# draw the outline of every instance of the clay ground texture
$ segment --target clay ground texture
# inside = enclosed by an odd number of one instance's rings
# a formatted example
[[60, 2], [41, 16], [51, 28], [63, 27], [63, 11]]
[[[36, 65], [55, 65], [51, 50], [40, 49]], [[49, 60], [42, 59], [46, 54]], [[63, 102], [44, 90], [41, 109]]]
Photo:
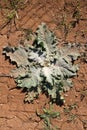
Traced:
[[54, 104], [53, 106], [55, 111], [58, 111], [60, 114], [60, 118], [55, 118], [51, 120], [53, 126], [54, 126], [55, 130], [87, 130], [87, 56], [87, 4], [87, 0], [52, 0], [24, 0], [23, 6], [19, 4], [16, 11], [16, 15], [11, 16], [11, 11], [12, 13], [13, 9], [7, 0], [7, 4], [5, 0], [1, 0], [0, 3], [0, 130], [44, 130], [45, 126], [44, 121], [37, 116], [36, 113], [37, 109], [40, 113], [43, 113], [43, 108], [49, 106], [48, 101], [49, 103], [49, 99], [43, 94], [41, 94], [39, 98], [35, 100], [33, 104], [24, 103], [23, 101], [25, 96], [25, 94], [21, 89], [17, 89], [13, 78], [8, 77], [9, 73], [14, 67], [16, 66], [9, 63], [2, 54], [3, 47], [7, 46], [8, 45], [12, 46], [16, 46], [23, 40], [27, 37], [24, 30], [29, 29], [33, 31], [33, 33], [41, 22], [45, 22], [51, 30], [55, 32], [56, 36], [60, 39], [60, 45], [61, 47], [63, 43], [71, 42], [69, 43], [80, 43], [81, 46], [79, 50], [80, 52], [86, 54], [81, 58], [79, 59], [78, 64], [80, 65], [80, 69], [77, 76], [73, 78], [74, 85], [72, 89], [68, 92], [64, 94], [65, 100], [65, 104], [61, 106]]

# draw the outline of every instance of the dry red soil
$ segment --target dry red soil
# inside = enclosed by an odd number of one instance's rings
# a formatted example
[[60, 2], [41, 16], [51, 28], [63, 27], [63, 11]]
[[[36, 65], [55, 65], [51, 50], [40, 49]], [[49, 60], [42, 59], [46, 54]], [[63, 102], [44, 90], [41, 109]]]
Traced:
[[3, 47], [8, 45], [12, 46], [16, 46], [21, 42], [19, 41], [25, 38], [25, 37], [23, 29], [31, 29], [35, 31], [37, 27], [41, 22], [45, 22], [49, 27], [52, 31], [54, 31], [56, 35], [60, 40], [60, 45], [65, 42], [78, 43], [82, 44], [81, 45], [80, 52], [84, 52], [85, 56], [78, 61], [79, 62], [80, 70], [79, 69], [78, 74], [79, 75], [74, 78], [73, 79], [74, 85], [72, 89], [68, 92], [64, 94], [65, 98], [65, 104], [61, 106], [53, 104], [54, 108], [54, 110], [59, 112], [60, 114], [60, 118], [55, 118], [51, 121], [54, 127], [55, 128], [51, 130], [87, 130], [87, 56], [87, 4], [87, 0], [31, 0], [25, 0], [23, 5], [18, 5], [16, 13], [18, 14], [14, 15], [11, 20], [7, 14], [11, 14], [12, 8], [10, 4], [9, 3], [10, 0], [5, 1], [1, 0], [0, 3], [0, 130], [45, 130], [45, 126], [44, 121], [39, 118], [36, 114], [36, 110], [37, 110], [42, 113], [43, 113], [43, 108], [44, 106], [48, 107], [48, 102], [49, 100], [44, 94], [39, 96], [39, 98], [35, 100], [33, 104], [24, 103], [23, 101], [24, 99], [25, 93], [23, 93], [21, 89], [16, 89], [16, 84], [12, 78], [8, 77], [10, 70], [14, 68], [16, 66], [9, 63], [2, 54]]

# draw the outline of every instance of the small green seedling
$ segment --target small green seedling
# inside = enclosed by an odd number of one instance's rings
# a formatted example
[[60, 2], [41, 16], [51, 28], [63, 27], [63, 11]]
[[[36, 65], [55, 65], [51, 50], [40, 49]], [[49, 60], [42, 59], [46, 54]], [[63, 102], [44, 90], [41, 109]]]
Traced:
[[51, 107], [49, 109], [45, 109], [44, 107], [43, 112], [43, 114], [41, 114], [37, 112], [36, 113], [38, 117], [39, 115], [40, 119], [43, 119], [44, 121], [45, 126], [45, 130], [59, 130], [55, 128], [57, 127], [55, 126], [53, 126], [51, 122], [51, 118], [52, 119], [60, 117], [60, 113], [58, 112], [54, 112]]

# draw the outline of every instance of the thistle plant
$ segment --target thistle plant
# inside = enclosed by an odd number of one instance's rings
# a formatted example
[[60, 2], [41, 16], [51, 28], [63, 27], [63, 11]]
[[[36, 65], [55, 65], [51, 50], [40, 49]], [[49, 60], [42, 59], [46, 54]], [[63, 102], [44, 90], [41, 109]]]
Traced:
[[33, 33], [33, 36], [32, 45], [29, 44], [29, 41], [24, 40], [24, 46], [20, 45], [16, 47], [12, 47], [8, 46], [3, 49], [3, 52], [7, 58], [8, 57], [11, 61], [11, 62], [15, 62], [17, 66], [15, 70], [12, 70], [11, 75], [15, 80], [17, 84], [17, 86], [23, 88], [27, 88], [27, 94], [25, 98], [25, 101], [32, 102], [35, 98], [39, 96], [39, 94], [44, 92], [46, 94], [50, 97], [50, 100], [54, 102], [58, 102], [59, 100], [63, 100], [62, 94], [63, 90], [64, 92], [69, 90], [72, 86], [72, 82], [71, 78], [76, 75], [78, 68], [78, 66], [74, 64], [74, 61], [78, 58], [79, 54], [77, 52], [71, 51], [73, 50], [69, 47], [57, 47], [59, 46], [59, 42], [54, 33], [48, 29], [47, 25], [45, 23], [41, 23], [43, 24], [39, 25], [35, 33]]

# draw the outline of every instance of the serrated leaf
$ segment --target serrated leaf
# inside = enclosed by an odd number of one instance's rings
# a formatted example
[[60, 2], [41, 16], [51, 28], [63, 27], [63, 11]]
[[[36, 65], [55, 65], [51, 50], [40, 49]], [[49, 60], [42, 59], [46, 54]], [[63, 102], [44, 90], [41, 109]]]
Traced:
[[75, 52], [73, 54], [71, 49], [70, 51], [70, 47], [69, 50], [66, 50], [66, 47], [65, 49], [61, 49], [57, 54], [56, 58], [57, 60], [55, 65], [57, 66], [55, 67], [59, 67], [61, 72], [62, 72], [63, 75], [68, 77], [69, 78], [75, 76], [78, 69], [78, 66], [74, 65], [73, 64], [72, 62], [73, 60], [78, 58], [79, 56], [79, 54]]
[[34, 91], [30, 91], [32, 92], [28, 92], [25, 97], [24, 101], [29, 103], [33, 102], [34, 99], [37, 98], [39, 93]]
[[18, 87], [24, 87], [30, 89], [32, 87], [38, 87], [36, 86], [40, 85], [41, 80], [40, 75], [40, 69], [35, 69], [35, 67], [31, 67], [33, 68], [30, 68], [30, 73], [29, 73], [27, 78], [26, 76], [23, 78], [18, 78], [18, 80], [16, 82], [18, 83]]
[[13, 70], [12, 69], [10, 74], [13, 75], [11, 76], [15, 78], [20, 77], [26, 77], [28, 74], [28, 67], [24, 68], [25, 67], [20, 67], [18, 68], [17, 68]]
[[27, 66], [29, 64], [28, 59], [28, 55], [24, 48], [22, 46], [18, 46], [20, 47], [14, 48], [9, 47], [9, 50], [11, 50], [11, 52], [6, 50], [8, 49], [6, 48], [4, 48], [4, 52], [2, 53], [6, 54], [6, 56], [10, 58], [11, 61], [16, 63], [18, 67], [21, 66]]
[[43, 54], [39, 54], [39, 52], [35, 52], [32, 50], [33, 51], [29, 53], [29, 59], [32, 60], [37, 63], [43, 66], [44, 64], [45, 59], [45, 55]]
[[54, 34], [54, 33], [49, 30], [45, 23], [42, 23], [38, 28], [36, 32], [37, 36], [37, 42], [38, 40], [37, 44], [42, 45], [45, 50], [46, 50], [47, 56], [51, 55], [56, 52], [57, 47], [56, 49], [58, 42], [57, 44], [57, 39]]
[[17, 81], [18, 85], [16, 86], [20, 87], [25, 88], [23, 87], [30, 89], [32, 87], [36, 86], [37, 84], [37, 80], [34, 79], [33, 81], [31, 78], [25, 78], [23, 79], [18, 79]]
[[48, 89], [48, 93], [51, 98], [56, 100], [57, 96], [57, 93], [55, 92], [57, 92], [55, 87], [54, 85], [53, 89]]

